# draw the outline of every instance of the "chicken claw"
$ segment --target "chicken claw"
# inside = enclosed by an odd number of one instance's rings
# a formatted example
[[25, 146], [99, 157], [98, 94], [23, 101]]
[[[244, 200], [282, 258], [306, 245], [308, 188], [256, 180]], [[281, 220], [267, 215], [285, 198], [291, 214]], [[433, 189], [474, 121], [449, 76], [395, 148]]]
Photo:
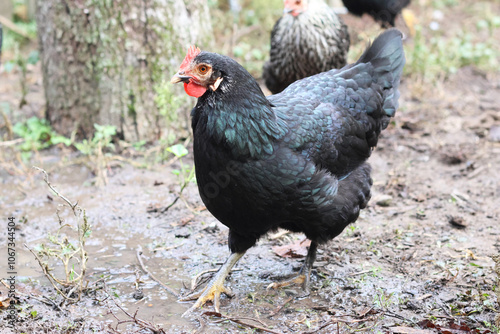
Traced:
[[272, 283], [268, 285], [267, 289], [277, 289], [285, 287], [292, 285], [296, 285], [300, 284], [303, 290], [307, 293], [309, 292], [309, 287], [310, 275], [314, 261], [315, 261], [317, 248], [318, 244], [314, 241], [312, 241], [309, 247], [308, 253], [305, 260], [304, 264], [300, 271], [298, 275], [288, 280]]
[[301, 285], [303, 289], [307, 291], [308, 287], [307, 286], [307, 282], [310, 280], [307, 278], [308, 274], [303, 274], [302, 269], [300, 274], [290, 279], [284, 281], [271, 283], [267, 286], [267, 290], [273, 289], [276, 290], [285, 287], [293, 285]]
[[191, 307], [191, 310], [201, 307], [208, 301], [212, 301], [216, 312], [219, 312], [220, 301], [220, 297], [222, 293], [226, 294], [229, 297], [233, 297], [234, 295], [231, 290], [218, 282], [210, 282], [202, 291], [195, 293], [189, 295], [181, 298], [180, 301], [186, 301], [193, 300], [197, 299], [196, 303]]
[[207, 301], [212, 301], [214, 306], [215, 311], [219, 313], [220, 303], [220, 295], [223, 293], [230, 297], [234, 295], [230, 289], [224, 286], [224, 282], [231, 270], [237, 262], [244, 254], [244, 252], [240, 253], [232, 253], [216, 274], [202, 291], [195, 293], [189, 295], [181, 298], [180, 301], [187, 301], [197, 299], [194, 305], [183, 314], [182, 317], [186, 316], [197, 308], [202, 307]]

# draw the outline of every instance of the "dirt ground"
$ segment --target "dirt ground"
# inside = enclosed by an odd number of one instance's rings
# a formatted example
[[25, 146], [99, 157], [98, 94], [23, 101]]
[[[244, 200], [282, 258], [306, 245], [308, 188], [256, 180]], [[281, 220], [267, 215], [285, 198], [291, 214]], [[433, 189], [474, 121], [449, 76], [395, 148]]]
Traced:
[[[69, 148], [57, 147], [35, 154], [32, 163], [48, 171], [51, 183], [65, 196], [85, 209], [92, 231], [86, 245], [89, 258], [87, 269], [88, 291], [77, 304], [63, 303], [24, 244], [33, 249], [59, 228], [56, 212], [63, 202], [52, 193], [43, 181], [43, 175], [12, 157], [2, 156], [0, 203], [3, 225], [7, 227], [7, 217], [14, 216], [19, 224], [16, 233], [18, 280], [16, 289], [19, 300], [15, 331], [6, 327], [6, 287], [0, 284], [0, 333], [153, 333], [229, 333], [269, 332], [274, 333], [494, 333], [499, 307], [495, 294], [498, 287], [492, 256], [500, 254], [500, 177], [499, 173], [500, 159], [500, 73], [484, 73], [470, 65], [431, 86], [405, 77], [402, 81], [400, 107], [394, 122], [384, 132], [370, 160], [374, 182], [372, 200], [356, 222], [335, 239], [320, 248], [311, 281], [311, 294], [305, 297], [299, 289], [267, 290], [269, 284], [299, 270], [303, 260], [303, 235], [279, 232], [261, 239], [240, 261], [227, 282], [236, 296], [221, 300], [221, 315], [213, 314], [211, 304], [184, 319], [180, 317], [193, 303], [178, 301], [168, 288], [181, 295], [189, 291], [192, 278], [201, 272], [217, 268], [227, 257], [227, 229], [204, 208], [194, 183], [189, 184], [178, 201], [167, 211], [160, 210], [177, 199], [180, 186], [172, 170], [180, 168], [177, 160], [141, 168], [124, 161], [112, 164], [107, 170], [108, 184], [99, 188], [94, 185], [95, 175], [78, 160], [78, 154]], [[12, 123], [43, 112], [43, 94], [39, 67], [30, 68], [28, 103], [12, 119]], [[13, 106], [18, 105], [17, 73], [0, 73], [0, 96]], [[277, 256], [276, 246], [290, 248], [291, 257]], [[2, 232], [0, 239], [3, 254], [7, 243], [7, 234]], [[61, 209], [60, 216], [70, 222], [68, 207]], [[2, 275], [7, 276], [6, 259], [0, 265]], [[346, 21], [353, 22], [360, 19], [347, 16]], [[150, 274], [168, 287], [161, 287]], [[193, 163], [189, 154], [183, 163]]]

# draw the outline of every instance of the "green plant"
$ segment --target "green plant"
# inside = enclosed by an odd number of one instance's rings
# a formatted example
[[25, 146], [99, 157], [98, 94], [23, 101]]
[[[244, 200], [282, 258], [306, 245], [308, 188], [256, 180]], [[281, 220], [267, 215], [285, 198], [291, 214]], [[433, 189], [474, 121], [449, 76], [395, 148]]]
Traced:
[[31, 40], [36, 40], [37, 32], [37, 26], [35, 21], [28, 22], [16, 22], [16, 31], [9, 29], [3, 29], [3, 41], [2, 50], [11, 50], [17, 47], [21, 44], [25, 44]]
[[392, 306], [392, 302], [391, 300], [394, 294], [394, 293], [387, 294], [384, 290], [379, 288], [377, 293], [374, 298], [374, 304], [378, 306], [378, 307], [382, 309], [387, 309], [391, 304]]
[[[59, 209], [56, 213], [59, 221], [59, 227], [54, 235], [49, 234], [47, 238], [47, 242], [37, 246], [32, 249], [25, 245], [31, 252], [35, 256], [45, 275], [56, 290], [66, 301], [75, 302], [80, 300], [84, 287], [84, 279], [86, 271], [86, 264], [88, 259], [85, 247], [85, 243], [91, 233], [91, 227], [88, 221], [85, 210], [77, 204], [74, 204], [54, 188], [49, 181], [47, 172], [41, 168], [35, 167], [34, 168], [44, 173], [44, 181], [52, 192], [59, 198], [63, 200], [65, 206], [69, 207], [74, 218], [74, 223], [66, 223], [59, 214]], [[60, 267], [61, 263], [63, 268], [63, 277], [58, 277], [54, 270], [55, 266]]]
[[94, 124], [94, 127], [96, 130], [92, 139], [90, 140], [84, 139], [81, 143], [75, 142], [74, 145], [82, 154], [87, 155], [97, 155], [102, 154], [104, 148], [114, 150], [114, 147], [111, 143], [113, 138], [116, 134], [116, 127], [108, 125], [101, 126], [103, 125]]
[[21, 74], [19, 78], [19, 82], [21, 87], [21, 99], [19, 104], [19, 108], [27, 104], [26, 97], [28, 93], [28, 80], [27, 82], [28, 65], [35, 65], [39, 60], [39, 52], [35, 50], [31, 51], [27, 57], [23, 56], [19, 50], [17, 42], [14, 47], [14, 60], [10, 61], [5, 64], [5, 68], [6, 72], [11, 72], [14, 68], [18, 68]]
[[462, 31], [455, 33], [455, 35], [449, 38], [439, 35], [434, 34], [429, 39], [424, 32], [424, 29], [420, 26], [416, 26], [416, 33], [413, 44], [406, 46], [405, 51], [407, 62], [405, 66], [405, 73], [411, 76], [415, 76], [423, 78], [426, 82], [432, 82], [438, 79], [444, 79], [451, 74], [455, 73], [459, 69], [466, 66], [473, 65], [484, 70], [497, 69], [499, 64], [498, 57], [499, 50], [498, 46], [494, 40], [490, 38], [485, 41], [479, 42], [474, 40], [474, 34]]
[[62, 143], [68, 146], [71, 144], [71, 140], [63, 136], [59, 135], [53, 130], [45, 119], [40, 119], [36, 117], [30, 117], [27, 121], [20, 123], [16, 123], [13, 127], [13, 132], [18, 136], [25, 140], [17, 146], [22, 152], [23, 159], [29, 159], [32, 152], [47, 148], [57, 144]]
[[180, 189], [176, 197], [171, 203], [160, 211], [165, 212], [173, 206], [182, 197], [182, 193], [185, 188], [190, 182], [195, 180], [195, 171], [194, 166], [190, 166], [183, 163], [182, 158], [188, 154], [188, 150], [181, 144], [177, 144], [167, 148], [166, 151], [170, 153], [175, 155], [175, 158], [179, 160], [180, 169], [175, 169], [171, 172], [177, 176]]
[[262, 72], [263, 65], [270, 51], [270, 47], [269, 43], [262, 46], [257, 46], [250, 41], [241, 40], [243, 41], [237, 43], [233, 48], [232, 52], [234, 57], [255, 77], [260, 77]]
[[185, 165], [182, 158], [188, 154], [188, 150], [181, 144], [177, 144], [167, 148], [166, 150], [171, 153], [175, 155], [176, 158], [179, 159], [180, 169], [175, 169], [171, 172], [178, 176], [179, 184], [181, 185], [180, 194], [187, 185], [194, 179], [195, 175], [195, 171], [194, 166]]
[[500, 16], [492, 15], [487, 15], [490, 13], [487, 13], [485, 17], [479, 20], [476, 24], [476, 26], [478, 30], [482, 30], [487, 29], [489, 33], [490, 36], [492, 36], [494, 32], [494, 29], [499, 28], [500, 28]]
[[270, 1], [266, 0], [257, 0], [249, 1], [245, 0], [240, 2], [241, 8], [238, 10], [231, 10], [227, 2], [220, 1], [212, 3], [211, 13], [213, 18], [213, 23], [214, 35], [219, 36], [221, 40], [228, 41], [213, 51], [224, 54], [231, 55], [255, 77], [260, 77], [262, 73], [262, 69], [265, 59], [269, 58], [270, 40], [270, 33], [273, 26], [283, 13], [283, 1], [277, 0]]
[[381, 273], [382, 269], [381, 267], [377, 267], [373, 266], [370, 270], [371, 270], [371, 276], [376, 278], [377, 276], [378, 278], [378, 274]]
[[157, 109], [158, 107], [159, 114], [165, 118], [167, 126], [167, 132], [164, 136], [164, 140], [167, 145], [171, 145], [176, 139], [177, 135], [175, 129], [173, 129], [173, 124], [178, 121], [179, 117], [179, 110], [186, 101], [184, 95], [176, 93], [172, 87], [170, 83], [164, 80], [159, 84], [154, 87], [156, 94], [154, 99]]
[[107, 173], [106, 171], [110, 162], [113, 158], [111, 153], [115, 148], [112, 142], [113, 138], [116, 134], [116, 126], [93, 124], [96, 130], [92, 139], [88, 140], [84, 139], [81, 143], [75, 142], [74, 145], [87, 159], [87, 165], [97, 177], [97, 185], [107, 184]]
[[435, 8], [442, 9], [442, 8], [455, 6], [459, 4], [459, 1], [457, 0], [433, 0], [432, 2], [432, 6]]
[[348, 226], [346, 230], [346, 236], [351, 237], [355, 236], [358, 232], [357, 230], [357, 226], [353, 224], [348, 225]]
[[146, 145], [146, 140], [142, 140], [137, 142], [132, 143], [132, 147], [133, 146], [135, 150], [140, 151], [144, 150], [144, 146]]

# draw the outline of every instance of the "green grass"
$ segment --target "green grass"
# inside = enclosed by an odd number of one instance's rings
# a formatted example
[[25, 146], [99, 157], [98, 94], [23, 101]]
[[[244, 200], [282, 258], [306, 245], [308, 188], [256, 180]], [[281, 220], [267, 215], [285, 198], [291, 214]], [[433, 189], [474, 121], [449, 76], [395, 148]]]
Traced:
[[416, 31], [416, 35], [412, 44], [406, 46], [405, 50], [407, 62], [405, 68], [405, 74], [411, 76], [418, 76], [423, 77], [425, 81], [433, 81], [437, 79], [445, 79], [451, 74], [455, 73], [461, 68], [472, 65], [484, 71], [493, 70], [498, 70], [500, 49], [492, 38], [481, 42], [474, 40], [474, 34], [470, 32], [459, 32], [449, 39], [439, 35], [428, 38], [424, 35], [422, 26], [417, 26]]
[[36, 117], [32, 117], [24, 122], [16, 123], [13, 127], [13, 133], [25, 140], [17, 146], [21, 153], [23, 158], [26, 162], [32, 156], [32, 152], [47, 148], [57, 144], [62, 143], [68, 146], [71, 144], [71, 140], [63, 136], [59, 135], [53, 130], [45, 119], [40, 119]]

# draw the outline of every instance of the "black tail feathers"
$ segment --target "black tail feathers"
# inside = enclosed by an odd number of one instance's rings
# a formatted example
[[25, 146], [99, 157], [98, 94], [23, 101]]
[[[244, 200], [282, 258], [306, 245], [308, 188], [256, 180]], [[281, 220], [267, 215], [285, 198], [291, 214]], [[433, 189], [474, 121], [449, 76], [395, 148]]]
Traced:
[[383, 87], [386, 91], [384, 95], [384, 103], [383, 108], [387, 115], [393, 117], [398, 106], [399, 93], [398, 89], [405, 61], [402, 39], [402, 33], [396, 29], [389, 29], [377, 37], [374, 42], [370, 45], [360, 58], [355, 65], [363, 63], [369, 63], [373, 66], [374, 70], [373, 78], [375, 82]]

